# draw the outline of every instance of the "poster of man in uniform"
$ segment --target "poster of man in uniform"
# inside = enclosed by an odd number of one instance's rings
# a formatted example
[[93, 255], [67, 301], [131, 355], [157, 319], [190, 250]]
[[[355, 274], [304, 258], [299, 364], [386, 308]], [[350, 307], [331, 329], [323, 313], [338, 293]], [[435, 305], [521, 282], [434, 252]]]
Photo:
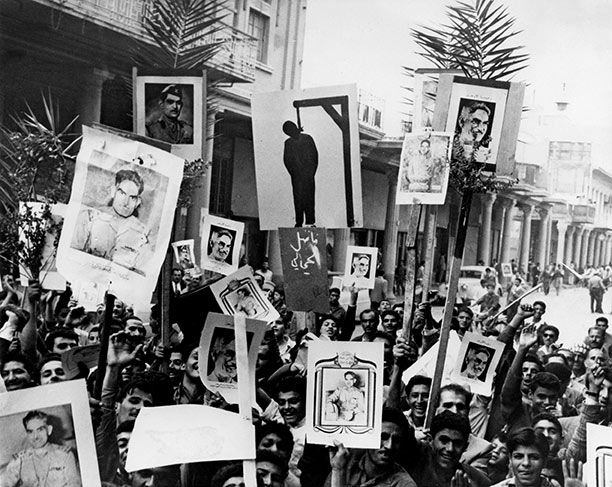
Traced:
[[308, 356], [306, 422], [306, 434], [310, 443], [330, 445], [336, 440], [351, 448], [378, 448], [380, 444], [380, 436], [383, 399], [382, 393], [383, 379], [383, 343], [347, 342], [333, 342], [318, 340], [309, 343]]
[[194, 77], [137, 76], [135, 89], [136, 101], [136, 131], [138, 135], [142, 135], [168, 143], [172, 145], [172, 153], [189, 160], [201, 157], [202, 149], [202, 126], [203, 120], [202, 77]]
[[[59, 203], [50, 206], [50, 220], [42, 223], [47, 228], [44, 246], [41, 253], [41, 264], [39, 274], [39, 278], [42, 288], [49, 290], [57, 290], [64, 291], [66, 288], [66, 280], [58, 271], [56, 265], [56, 247], [65, 216], [66, 205]], [[27, 210], [34, 217], [42, 219], [45, 212], [45, 204], [37, 202], [20, 203], [20, 211], [23, 215]], [[22, 286], [28, 286], [28, 279], [33, 277], [30, 269], [28, 269], [20, 262], [20, 282]], [[24, 231], [19, 232], [20, 240], [27, 249], [30, 245]]]
[[178, 268], [182, 270], [184, 274], [188, 274], [192, 275], [196, 273], [194, 246], [194, 239], [189, 239], [171, 243], [174, 252], [175, 264]]
[[[212, 391], [220, 393], [229, 403], [239, 403], [238, 359], [236, 349], [236, 340], [234, 328], [234, 318], [229, 316], [216, 313], [209, 313], [201, 335], [199, 352], [200, 362], [199, 374], [204, 385]], [[258, 351], [266, 329], [265, 323], [257, 320], [246, 319], [246, 328], [248, 352], [248, 365], [249, 379], [252, 383], [254, 391], [255, 370]]]
[[360, 227], [363, 221], [362, 209], [359, 136], [357, 114], [357, 94], [355, 84], [311, 89], [254, 94], [251, 101], [253, 117], [253, 134], [257, 191], [261, 230], [269, 230], [284, 227], [313, 226], [331, 228]]
[[403, 143], [400, 161], [396, 198], [396, 204], [444, 204], [448, 183], [453, 136], [453, 133], [433, 132], [422, 132], [424, 133], [406, 134]]
[[254, 278], [250, 267], [244, 266], [234, 273], [212, 284], [210, 288], [217, 302], [225, 314], [231, 315], [242, 314], [249, 318], [260, 320], [268, 323], [274, 321], [279, 318], [279, 313], [268, 300]]
[[378, 249], [374, 247], [353, 246], [349, 245], [347, 248], [347, 254], [345, 264], [345, 274], [343, 280], [343, 287], [349, 287], [353, 286], [360, 289], [373, 289], [377, 265]]
[[0, 408], [0, 429], [2, 436], [0, 443], [0, 484], [4, 487], [58, 485], [69, 487], [80, 487], [99, 486], [100, 484], [94, 440], [85, 381], [80, 380], [51, 384], [2, 394], [2, 408]]
[[286, 303], [290, 309], [298, 311], [314, 311], [320, 313], [329, 313], [329, 304], [327, 270], [326, 229], [317, 228], [280, 228], [279, 237], [284, 280], [284, 287]]
[[491, 338], [485, 337], [479, 334], [471, 332], [467, 332], [462, 340], [458, 355], [457, 360], [451, 379], [468, 386], [473, 393], [485, 396], [491, 396], [493, 381], [504, 347], [503, 343]]
[[58, 248], [57, 266], [60, 272], [71, 282], [88, 281], [110, 286], [110, 291], [121, 299], [134, 303], [148, 303], [168, 247], [183, 169], [183, 160], [166, 152], [147, 145], [87, 127], [83, 127], [84, 136], [77, 161], [71, 197]]
[[240, 253], [244, 230], [244, 223], [231, 220], [210, 215], [206, 215], [203, 220], [202, 234], [201, 263], [201, 268], [211, 271], [226, 275], [233, 273], [238, 269], [240, 258]]
[[487, 81], [487, 82], [470, 80], [465, 78], [455, 77], [452, 87], [447, 123], [447, 131], [454, 131], [455, 137], [453, 142], [452, 155], [453, 160], [470, 161], [484, 164], [484, 169], [488, 171], [495, 171], [499, 146], [502, 135], [502, 128], [509, 87], [509, 83]]

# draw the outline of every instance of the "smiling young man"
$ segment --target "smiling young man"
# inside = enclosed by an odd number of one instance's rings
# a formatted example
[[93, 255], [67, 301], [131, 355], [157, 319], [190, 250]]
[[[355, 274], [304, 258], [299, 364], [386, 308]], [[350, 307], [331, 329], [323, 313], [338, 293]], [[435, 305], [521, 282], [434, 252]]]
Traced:
[[410, 424], [415, 430], [423, 428], [424, 424], [427, 407], [432, 380], [431, 378], [421, 375], [416, 375], [410, 379], [405, 388], [405, 394], [409, 409], [406, 412], [406, 416]]

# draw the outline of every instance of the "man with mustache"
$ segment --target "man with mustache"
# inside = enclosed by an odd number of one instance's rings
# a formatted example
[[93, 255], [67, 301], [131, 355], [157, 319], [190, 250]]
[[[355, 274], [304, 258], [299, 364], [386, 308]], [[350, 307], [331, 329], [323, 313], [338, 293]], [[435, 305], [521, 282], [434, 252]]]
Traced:
[[26, 356], [18, 352], [8, 352], [4, 358], [4, 362], [0, 371], [3, 381], [8, 392], [23, 389], [37, 385], [35, 380], [33, 379], [35, 370], [33, 366]]
[[40, 384], [43, 385], [55, 383], [67, 380], [66, 374], [62, 364], [62, 360], [59, 354], [52, 353], [44, 357], [40, 363], [39, 368]]
[[159, 140], [173, 144], [193, 144], [193, 129], [191, 125], [185, 121], [180, 119], [181, 112], [183, 107], [183, 92], [178, 85], [172, 84], [165, 87], [162, 91], [159, 98], [159, 107], [161, 111], [161, 115], [155, 120], [146, 124], [146, 136]]
[[225, 263], [231, 249], [233, 237], [231, 233], [226, 230], [221, 229], [217, 230], [212, 230], [209, 245], [209, 250], [208, 259], [214, 262], [220, 262]]

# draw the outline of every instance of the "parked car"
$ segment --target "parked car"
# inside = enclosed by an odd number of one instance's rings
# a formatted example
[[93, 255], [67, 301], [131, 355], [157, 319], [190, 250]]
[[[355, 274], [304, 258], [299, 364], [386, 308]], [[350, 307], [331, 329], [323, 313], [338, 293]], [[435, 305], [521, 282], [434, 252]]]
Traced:
[[[485, 274], [485, 270], [488, 266], [463, 266], [460, 270], [460, 274], [458, 284], [458, 293], [457, 291], [458, 302], [463, 302], [464, 304], [471, 305], [483, 295], [486, 293], [486, 289], [481, 285], [481, 280]], [[503, 289], [496, 278], [496, 291], [499, 296], [503, 296]]]

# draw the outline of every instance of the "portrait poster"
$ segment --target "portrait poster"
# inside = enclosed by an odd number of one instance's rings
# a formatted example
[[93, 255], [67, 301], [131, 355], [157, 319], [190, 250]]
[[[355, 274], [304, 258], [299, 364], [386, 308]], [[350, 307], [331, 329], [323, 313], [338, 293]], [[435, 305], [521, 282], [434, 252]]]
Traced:
[[[237, 355], [236, 338], [235, 334], [234, 317], [216, 313], [209, 313], [206, 320], [200, 339], [199, 358], [199, 374], [204, 385], [212, 391], [221, 394], [228, 403], [235, 404], [239, 403], [240, 395], [238, 372], [238, 363], [240, 359]], [[258, 320], [246, 319], [246, 333], [248, 352], [248, 360], [245, 364], [251, 386], [251, 391], [255, 391], [255, 371], [259, 347], [266, 329], [266, 323]]]
[[449, 108], [447, 118], [446, 131], [454, 131], [454, 139], [452, 151], [452, 160], [471, 161], [484, 164], [484, 170], [494, 172], [497, 162], [498, 150], [501, 142], [505, 110], [510, 84], [502, 82], [475, 80], [455, 76], [451, 91]]
[[309, 343], [308, 352], [306, 422], [306, 434], [309, 443], [332, 445], [334, 440], [340, 441], [348, 448], [379, 448], [382, 421], [383, 393], [383, 362], [384, 344], [377, 342], [346, 342], [317, 340]]
[[353, 286], [359, 289], [373, 289], [376, 275], [378, 251], [378, 248], [374, 247], [353, 246], [349, 245], [347, 248], [347, 252], [345, 264], [345, 271], [343, 281], [343, 287], [349, 287]]
[[202, 269], [211, 271], [225, 275], [228, 275], [238, 270], [240, 259], [240, 253], [244, 230], [244, 223], [222, 218], [206, 214], [203, 219], [202, 233], [201, 264]]
[[612, 439], [610, 436], [610, 426], [588, 423], [586, 425], [586, 462], [584, 468], [584, 481], [588, 486], [599, 487], [609, 487], [612, 483]]
[[167, 406], [142, 408], [136, 419], [129, 445], [126, 466], [128, 472], [176, 464], [214, 461], [239, 460], [255, 458], [255, 429], [253, 423], [242, 418], [239, 414], [214, 407], [192, 404], [183, 404]]
[[420, 133], [405, 134], [400, 160], [396, 198], [396, 204], [416, 204], [443, 205], [446, 195], [450, 170], [450, 160], [452, 148], [453, 134], [441, 132], [424, 132]]
[[[66, 208], [65, 204], [58, 203], [50, 205], [50, 209], [49, 221], [41, 222], [47, 229], [43, 248], [41, 254], [41, 267], [39, 273], [39, 281], [43, 289], [64, 291], [66, 288], [66, 280], [58, 271], [56, 265], [56, 251], [62, 226], [64, 221]], [[20, 213], [29, 212], [32, 217], [42, 220], [46, 205], [39, 202], [19, 202]], [[31, 270], [25, 268], [21, 261], [19, 266], [20, 276], [20, 284], [24, 287], [28, 285], [28, 279], [32, 278]], [[31, 244], [21, 228], [18, 235], [25, 248], [29, 248]]]
[[512, 265], [509, 263], [501, 263], [501, 269], [503, 278], [504, 277], [512, 277], [513, 275], [512, 269]]
[[311, 226], [330, 228], [362, 227], [363, 223], [361, 172], [357, 98], [356, 84], [297, 90], [286, 90], [268, 93], [254, 93], [251, 100], [254, 150], [260, 230], [273, 230], [280, 228]]
[[[2, 436], [0, 443], [0, 485], [38, 485], [38, 479], [41, 475], [54, 485], [81, 485], [85, 487], [100, 487], [97, 459], [86, 384], [84, 380], [74, 380], [8, 392], [0, 394], [0, 429]], [[37, 435], [27, 435], [26, 428], [39, 431]], [[42, 461], [37, 453], [42, 450], [47, 452]]]
[[467, 332], [464, 337], [461, 343], [451, 378], [454, 382], [468, 386], [472, 393], [490, 397], [492, 391], [493, 381], [504, 347], [504, 343], [488, 337], [472, 332]]
[[171, 144], [173, 154], [187, 160], [194, 160], [202, 157], [203, 135], [203, 108], [205, 104], [203, 97], [203, 77], [137, 76], [135, 89], [136, 103], [136, 133]]
[[103, 306], [106, 291], [108, 288], [108, 282], [105, 287], [95, 282], [83, 281], [79, 281], [71, 283], [71, 288], [74, 299], [77, 301], [78, 305], [83, 307], [87, 311], [97, 311], [98, 306]]
[[210, 288], [217, 302], [224, 313], [230, 315], [241, 313], [248, 318], [264, 321], [268, 323], [276, 320], [279, 316], [278, 312], [267, 299], [264, 293], [253, 277], [252, 269], [248, 266], [244, 266], [234, 273], [211, 284]]
[[94, 282], [109, 289], [115, 296], [136, 306], [148, 304], [169, 244], [175, 211], [183, 170], [183, 160], [157, 148], [96, 129], [84, 126], [81, 147], [77, 160], [71, 196], [57, 252], [57, 268], [71, 282]]
[[284, 281], [284, 287], [286, 304], [289, 309], [297, 311], [313, 311], [319, 313], [329, 313], [328, 283], [327, 276], [326, 230], [321, 228], [279, 228], [279, 234], [280, 250]]
[[191, 239], [174, 242], [171, 244], [173, 249], [174, 259], [175, 266], [183, 271], [184, 273], [192, 276], [200, 273], [200, 269], [196, 265], [196, 261], [194, 249], [194, 240]]

